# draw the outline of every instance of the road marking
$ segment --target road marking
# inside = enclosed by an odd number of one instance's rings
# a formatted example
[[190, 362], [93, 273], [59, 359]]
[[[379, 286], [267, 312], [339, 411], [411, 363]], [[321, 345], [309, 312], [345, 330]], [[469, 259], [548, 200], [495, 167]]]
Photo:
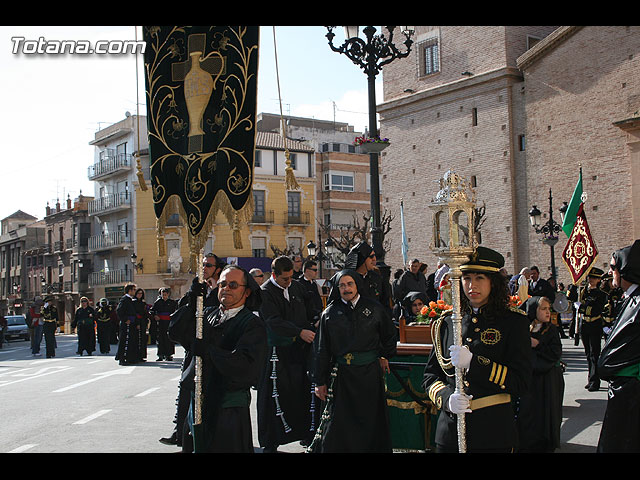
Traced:
[[159, 389], [161, 387], [153, 387], [155, 388], [151, 388], [136, 395], [134, 396], [137, 397], [142, 397], [147, 395]]
[[30, 449], [38, 445], [36, 444], [26, 444], [8, 452], [6, 453], [20, 453]]
[[111, 411], [112, 410], [108, 409], [106, 410], [101, 410], [91, 415], [73, 423], [75, 425], [85, 424], [107, 413]]
[[124, 368], [115, 370], [107, 372], [92, 374], [96, 376], [96, 377], [65, 387], [55, 390], [51, 393], [57, 393], [66, 391], [78, 387], [109, 377], [113, 375], [119, 375], [130, 374], [136, 366], [132, 366]]
[[68, 360], [66, 359], [68, 358], [46, 358], [42, 359], [36, 360], [30, 363], [30, 365], [40, 364], [45, 363], [49, 363]]
[[55, 373], [61, 372], [75, 367], [68, 366], [61, 366], [59, 367], [46, 367], [41, 369], [34, 373], [15, 373], [11, 376], [20, 377], [24, 377], [17, 380], [11, 381], [7, 380], [3, 381], [0, 381], [0, 387], [1, 387], [24, 381], [42, 377], [50, 374]]

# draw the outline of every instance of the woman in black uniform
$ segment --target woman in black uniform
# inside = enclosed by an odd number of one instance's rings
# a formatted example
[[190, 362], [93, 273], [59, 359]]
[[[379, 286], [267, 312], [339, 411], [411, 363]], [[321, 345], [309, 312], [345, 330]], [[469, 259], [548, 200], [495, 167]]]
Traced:
[[[517, 430], [512, 401], [526, 391], [531, 379], [531, 345], [527, 318], [523, 311], [509, 305], [509, 295], [506, 279], [499, 271], [504, 265], [504, 258], [499, 252], [483, 247], [478, 247], [471, 260], [460, 267], [462, 274], [461, 302], [462, 324], [462, 346], [455, 345], [452, 318], [449, 314], [436, 323], [433, 333], [439, 340], [439, 349], [435, 344], [425, 369], [423, 386], [430, 399], [440, 411], [436, 429], [435, 442], [437, 452], [458, 452], [457, 415], [464, 412], [466, 421], [466, 442], [467, 452], [513, 452], [517, 445]], [[464, 369], [464, 392], [455, 393], [455, 366]]]

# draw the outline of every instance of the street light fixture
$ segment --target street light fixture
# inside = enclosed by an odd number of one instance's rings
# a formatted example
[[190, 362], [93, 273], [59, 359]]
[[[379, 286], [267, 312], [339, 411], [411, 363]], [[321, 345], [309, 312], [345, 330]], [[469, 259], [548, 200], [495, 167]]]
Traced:
[[[537, 234], [543, 234], [542, 242], [550, 247], [551, 263], [551, 276], [555, 282], [556, 280], [556, 271], [554, 249], [555, 244], [558, 242], [561, 229], [561, 224], [559, 224], [553, 220], [552, 191], [553, 190], [549, 189], [549, 217], [548, 221], [541, 225], [541, 213], [535, 204], [533, 206], [529, 213], [531, 224]], [[560, 209], [561, 216], [563, 219], [566, 212], [567, 204], [566, 201]]]
[[[326, 26], [328, 32], [326, 36], [329, 41], [330, 48], [335, 52], [346, 55], [349, 59], [363, 70], [367, 76], [368, 84], [369, 134], [370, 138], [378, 137], [378, 133], [376, 114], [375, 79], [382, 67], [399, 58], [406, 58], [410, 53], [413, 42], [411, 38], [415, 30], [413, 26], [401, 26], [400, 31], [405, 38], [404, 45], [406, 51], [399, 51], [393, 41], [393, 33], [396, 26], [386, 26], [387, 34], [380, 33], [376, 35], [377, 29], [372, 26], [365, 26], [363, 30], [366, 40], [359, 37], [359, 27], [345, 27], [346, 38], [342, 45], [336, 47], [333, 42], [335, 36], [333, 32], [334, 26]], [[372, 223], [371, 227], [372, 245], [378, 261], [378, 265], [387, 281], [389, 277], [389, 267], [384, 263], [383, 234], [381, 226], [379, 180], [379, 152], [370, 152], [370, 175], [371, 183], [370, 194]]]
[[308, 251], [310, 257], [315, 257], [316, 253], [317, 246], [316, 245], [311, 239], [310, 241], [306, 247]]
[[143, 268], [143, 260], [142, 258], [138, 264], [137, 260], [137, 256], [134, 251], [134, 253], [131, 254], [130, 259], [132, 263], [132, 265], [137, 273], [138, 269], [142, 270]]

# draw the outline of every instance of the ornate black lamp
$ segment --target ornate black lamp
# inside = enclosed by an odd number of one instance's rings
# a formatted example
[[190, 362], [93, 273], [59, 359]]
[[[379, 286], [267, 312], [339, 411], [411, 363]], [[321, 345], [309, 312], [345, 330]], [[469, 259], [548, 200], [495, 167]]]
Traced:
[[[377, 29], [372, 26], [364, 26], [363, 31], [365, 39], [359, 37], [359, 26], [345, 26], [345, 41], [339, 46], [334, 45], [334, 32], [335, 26], [327, 26], [328, 32], [326, 36], [329, 41], [329, 45], [332, 50], [346, 56], [367, 74], [368, 84], [369, 134], [371, 138], [379, 137], [377, 127], [375, 89], [375, 78], [384, 66], [399, 58], [406, 58], [410, 53], [413, 42], [411, 38], [415, 31], [413, 26], [400, 26], [400, 31], [404, 38], [405, 51], [400, 51], [393, 41], [395, 26], [381, 27], [387, 30], [386, 36], [382, 32], [376, 35]], [[372, 223], [371, 229], [372, 241], [372, 246], [376, 254], [378, 265], [387, 281], [389, 277], [389, 267], [384, 263], [383, 234], [381, 227], [379, 180], [379, 168], [378, 163], [379, 151], [369, 151], [371, 186], [370, 190]]]

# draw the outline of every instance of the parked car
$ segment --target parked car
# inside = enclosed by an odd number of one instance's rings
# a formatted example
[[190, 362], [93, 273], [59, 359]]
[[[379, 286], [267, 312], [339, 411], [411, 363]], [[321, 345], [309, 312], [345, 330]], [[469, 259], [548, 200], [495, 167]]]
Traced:
[[29, 330], [24, 315], [10, 315], [5, 317], [7, 322], [7, 326], [4, 332], [4, 336], [6, 340], [13, 338], [22, 338], [25, 340], [30, 340]]

